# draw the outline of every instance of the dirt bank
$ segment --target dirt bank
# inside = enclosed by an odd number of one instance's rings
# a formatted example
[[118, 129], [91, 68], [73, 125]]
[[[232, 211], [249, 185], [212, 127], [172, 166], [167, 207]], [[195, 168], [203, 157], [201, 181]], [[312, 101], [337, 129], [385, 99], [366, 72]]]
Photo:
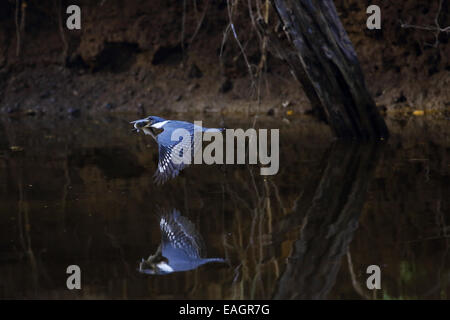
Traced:
[[[165, 111], [236, 112], [268, 112], [275, 115], [282, 115], [289, 111], [304, 113], [310, 111], [310, 106], [299, 84], [294, 81], [284, 63], [265, 49], [251, 23], [257, 8], [252, 6], [253, 15], [249, 16], [248, 1], [238, 1], [232, 16], [237, 36], [252, 70], [251, 78], [241, 49], [232, 32], [226, 32], [229, 19], [226, 1], [189, 1], [183, 2], [172, 0], [138, 1], [71, 1], [82, 9], [82, 27], [79, 32], [60, 28], [60, 23], [65, 27], [65, 8], [69, 3], [45, 0], [23, 2], [16, 22], [16, 2], [3, 0], [0, 4], [0, 112], [12, 114], [60, 113], [115, 112], [160, 113]], [[335, 0], [337, 9], [356, 49], [370, 89], [380, 108], [389, 111], [398, 109], [444, 110], [450, 108], [450, 70], [448, 34], [442, 33], [438, 37], [439, 45], [434, 48], [435, 38], [434, 32], [401, 28], [399, 20], [417, 25], [433, 26], [439, 1], [410, 0], [399, 3], [388, 1], [371, 1], [382, 8], [382, 31], [369, 31], [366, 27], [366, 2], [354, 0]], [[448, 4], [445, 0], [439, 19], [440, 26], [450, 26]], [[272, 9], [269, 14], [272, 29], [284, 36]], [[23, 31], [19, 31], [22, 19]]]

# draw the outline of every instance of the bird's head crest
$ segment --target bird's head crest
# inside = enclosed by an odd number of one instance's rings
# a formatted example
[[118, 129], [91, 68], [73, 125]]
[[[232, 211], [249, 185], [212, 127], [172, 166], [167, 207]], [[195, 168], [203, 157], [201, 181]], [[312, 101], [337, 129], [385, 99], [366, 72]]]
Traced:
[[149, 121], [149, 125], [153, 125], [157, 123], [165, 121], [166, 120], [162, 118], [157, 116], [148, 116], [148, 117], [144, 119]]

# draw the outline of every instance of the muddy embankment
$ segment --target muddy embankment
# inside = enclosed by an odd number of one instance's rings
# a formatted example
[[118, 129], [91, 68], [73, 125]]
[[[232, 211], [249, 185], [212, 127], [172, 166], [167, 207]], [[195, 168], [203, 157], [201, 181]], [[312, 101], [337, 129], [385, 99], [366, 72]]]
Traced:
[[[78, 114], [96, 112], [136, 112], [141, 114], [192, 111], [229, 113], [240, 112], [267, 112], [276, 116], [309, 112], [310, 105], [299, 84], [294, 80], [285, 64], [274, 56], [252, 26], [252, 18], [258, 16], [256, 2], [237, 1], [232, 13], [232, 19], [242, 50], [228, 26], [230, 20], [226, 1], [203, 0], [193, 1], [157, 0], [153, 1], [71, 1], [82, 9], [81, 31], [65, 30], [65, 9], [70, 3], [46, 0], [33, 1], [0, 1], [0, 114]], [[435, 34], [430, 31], [401, 28], [400, 21], [423, 26], [434, 26], [439, 1], [411, 0], [398, 2], [375, 0], [370, 4], [378, 4], [382, 10], [382, 30], [369, 31], [366, 27], [366, 2], [354, 0], [335, 0], [338, 12], [358, 54], [369, 88], [381, 110], [389, 112], [418, 110], [446, 112], [450, 105], [450, 47], [447, 33], [441, 33], [438, 38], [439, 45], [434, 48]], [[270, 26], [281, 37], [285, 37], [274, 10], [269, 9]], [[438, 20], [441, 26], [450, 25], [449, 3], [445, 1]], [[251, 67], [251, 77], [246, 60]], [[259, 9], [264, 13], [264, 6]]]

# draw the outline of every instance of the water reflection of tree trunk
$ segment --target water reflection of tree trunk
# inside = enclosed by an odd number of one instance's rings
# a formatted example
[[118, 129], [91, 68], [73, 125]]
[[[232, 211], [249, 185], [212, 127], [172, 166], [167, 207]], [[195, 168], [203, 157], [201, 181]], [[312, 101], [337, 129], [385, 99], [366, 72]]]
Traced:
[[300, 199], [295, 212], [281, 222], [276, 233], [282, 234], [295, 225], [301, 225], [300, 238], [294, 242], [291, 254], [286, 267], [279, 280], [273, 296], [276, 299], [321, 299], [326, 298], [334, 284], [343, 258], [353, 237], [354, 232], [357, 227], [367, 189], [376, 165], [379, 153], [379, 145], [366, 145], [335, 143], [330, 150], [327, 162], [321, 174], [321, 178], [313, 177], [311, 187]]

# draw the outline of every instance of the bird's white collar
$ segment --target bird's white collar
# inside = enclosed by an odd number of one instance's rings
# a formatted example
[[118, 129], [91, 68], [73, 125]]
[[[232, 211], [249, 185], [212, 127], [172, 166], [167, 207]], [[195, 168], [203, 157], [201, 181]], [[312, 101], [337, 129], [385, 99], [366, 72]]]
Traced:
[[152, 125], [151, 126], [151, 127], [159, 129], [160, 128], [164, 126], [168, 121], [168, 120], [160, 122], [159, 122]]
[[161, 262], [157, 264], [157, 267], [163, 271], [166, 272], [172, 272], [174, 271], [172, 267], [165, 262]]

